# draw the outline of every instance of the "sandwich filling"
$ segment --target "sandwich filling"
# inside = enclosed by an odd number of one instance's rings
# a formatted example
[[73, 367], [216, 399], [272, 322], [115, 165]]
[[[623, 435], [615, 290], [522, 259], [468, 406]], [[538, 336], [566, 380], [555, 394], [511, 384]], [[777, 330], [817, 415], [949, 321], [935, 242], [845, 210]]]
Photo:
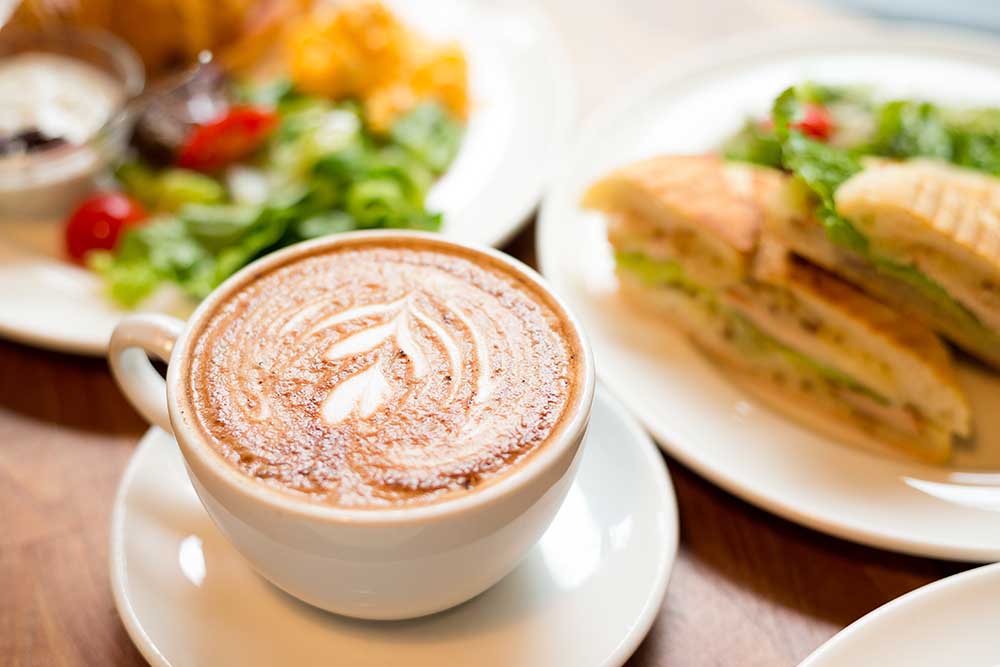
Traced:
[[[851, 410], [909, 435], [931, 435], [933, 439], [949, 440], [951, 415], [926, 415], [920, 405], [893, 393], [892, 370], [855, 342], [848, 333], [821, 319], [792, 293], [780, 288], [753, 282], [720, 290], [711, 289], [691, 280], [682, 264], [674, 259], [653, 259], [638, 251], [622, 251], [615, 254], [618, 271], [623, 278], [633, 280], [647, 290], [670, 290], [680, 295], [699, 311], [703, 321], [698, 335], [703, 336], [710, 332], [721, 339], [720, 344], [733, 346], [749, 365], [767, 369], [771, 379], [798, 391], [840, 401]], [[839, 360], [827, 355], [809, 353], [817, 336], [825, 337], [831, 346], [839, 347]], [[842, 369], [847, 365], [875, 371], [863, 380]]]

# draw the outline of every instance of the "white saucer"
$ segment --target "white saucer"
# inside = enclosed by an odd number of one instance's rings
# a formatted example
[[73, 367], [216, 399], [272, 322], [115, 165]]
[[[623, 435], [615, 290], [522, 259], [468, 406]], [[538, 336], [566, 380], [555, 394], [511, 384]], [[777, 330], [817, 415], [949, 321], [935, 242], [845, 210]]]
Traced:
[[582, 210], [578, 203], [585, 188], [612, 168], [654, 154], [712, 151], [751, 114], [766, 111], [772, 98], [786, 86], [804, 80], [872, 85], [877, 93], [934, 99], [959, 104], [1000, 104], [1000, 42], [953, 32], [928, 33], [858, 27], [850, 31], [752, 35], [665, 63], [653, 76], [610, 98], [608, 105], [587, 121], [564, 168], [544, 200], [538, 222], [538, 259], [543, 272], [581, 321], [591, 340], [599, 375], [674, 457], [734, 494], [793, 521], [850, 540], [911, 554], [983, 562], [1000, 558], [1000, 375], [962, 364], [958, 370], [976, 416], [976, 440], [958, 447], [949, 466], [927, 466], [849, 438], [828, 419], [821, 429], [808, 428], [769, 409], [752, 394], [737, 386], [665, 323], [625, 307], [620, 300], [603, 216]]
[[617, 666], [629, 657], [646, 634], [660, 608], [677, 550], [678, 530], [675, 497], [661, 455], [641, 429], [605, 391], [599, 390], [579, 472], [565, 503], [541, 541], [512, 574], [478, 598], [446, 612], [409, 622], [360, 622], [322, 612], [292, 598], [256, 575], [213, 525], [189, 483], [178, 448], [168, 435], [154, 427], [141, 441], [123, 477], [115, 503], [111, 527], [110, 570], [116, 606], [133, 641], [153, 667], [313, 665], [382, 666], [404, 664], [409, 667], [474, 664], [478, 667]]
[[880, 667], [886, 665], [904, 665], [908, 667], [936, 667], [944, 665], [960, 665], [964, 667], [996, 667], [1000, 662], [1000, 640], [997, 633], [1000, 620], [1000, 564], [994, 564], [952, 576], [917, 589], [875, 610], [843, 630], [806, 659], [799, 667]]
[[[468, 57], [472, 108], [459, 156], [428, 194], [428, 209], [443, 212], [442, 235], [460, 241], [499, 246], [511, 238], [528, 218], [539, 199], [566, 144], [575, 120], [575, 89], [570, 68], [556, 26], [532, 0], [510, 0], [501, 4], [488, 0], [389, 0], [389, 4], [407, 23], [436, 38], [459, 40]], [[75, 353], [104, 356], [112, 329], [125, 313], [105, 298], [95, 275], [62, 259], [62, 221], [0, 221], [0, 335], [32, 345]], [[168, 298], [149, 307], [184, 315], [184, 307]]]

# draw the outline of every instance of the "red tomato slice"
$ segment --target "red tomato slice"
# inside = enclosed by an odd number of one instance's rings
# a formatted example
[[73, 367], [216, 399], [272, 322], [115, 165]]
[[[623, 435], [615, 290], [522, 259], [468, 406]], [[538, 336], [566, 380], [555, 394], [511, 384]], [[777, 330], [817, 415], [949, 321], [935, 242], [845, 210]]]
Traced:
[[83, 201], [68, 219], [65, 228], [65, 245], [67, 253], [74, 261], [82, 262], [87, 254], [93, 250], [111, 250], [116, 246], [123, 231], [136, 225], [147, 218], [147, 212], [139, 203], [123, 194], [115, 192], [106, 192], [92, 195]]
[[823, 106], [816, 104], [807, 104], [803, 107], [802, 116], [800, 120], [792, 124], [792, 127], [799, 130], [804, 134], [819, 140], [826, 140], [831, 136], [833, 129], [833, 120], [828, 110]]
[[250, 155], [263, 145], [278, 122], [278, 115], [271, 110], [252, 107], [232, 107], [225, 114], [213, 121], [193, 127], [182, 145], [176, 161], [178, 166], [201, 171], [214, 171]]

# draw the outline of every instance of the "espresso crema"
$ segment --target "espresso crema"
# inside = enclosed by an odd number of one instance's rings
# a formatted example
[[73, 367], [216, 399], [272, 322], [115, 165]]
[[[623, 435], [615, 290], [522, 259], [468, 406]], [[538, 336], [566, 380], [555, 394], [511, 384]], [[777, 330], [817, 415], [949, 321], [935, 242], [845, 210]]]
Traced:
[[505, 474], [539, 449], [561, 426], [580, 384], [580, 345], [565, 317], [542, 291], [497, 261], [430, 242], [368, 241], [303, 255], [253, 278], [217, 304], [194, 335], [187, 377], [188, 402], [194, 420], [218, 453], [247, 475], [329, 504], [352, 507], [377, 507], [428, 503], [481, 486]]

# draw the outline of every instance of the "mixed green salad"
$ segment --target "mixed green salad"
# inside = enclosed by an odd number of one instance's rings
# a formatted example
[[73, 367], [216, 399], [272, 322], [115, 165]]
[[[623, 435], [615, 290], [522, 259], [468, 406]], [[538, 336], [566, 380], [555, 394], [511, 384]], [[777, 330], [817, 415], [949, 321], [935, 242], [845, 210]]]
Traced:
[[435, 102], [424, 102], [396, 120], [387, 133], [372, 132], [359, 105], [300, 94], [285, 82], [243, 90], [227, 115], [215, 123], [197, 128], [168, 167], [155, 167], [136, 159], [119, 166], [115, 176], [133, 209], [143, 209], [141, 224], [126, 224], [112, 248], [85, 248], [85, 263], [103, 278], [113, 301], [132, 308], [164, 284], [173, 283], [198, 300], [239, 269], [264, 254], [299, 241], [356, 229], [388, 228], [438, 230], [442, 217], [424, 206], [428, 189], [454, 159], [462, 140], [463, 126]]
[[722, 147], [726, 158], [783, 169], [793, 175], [804, 196], [814, 202], [816, 216], [832, 243], [862, 256], [882, 274], [903, 281], [953, 317], [976, 329], [983, 328], [976, 317], [954, 298], [940, 284], [914, 266], [895, 261], [871, 249], [868, 239], [849, 221], [837, 213], [833, 196], [839, 186], [862, 169], [865, 157], [894, 159], [929, 158], [1000, 176], [1000, 108], [950, 109], [926, 101], [910, 100], [877, 101], [867, 90], [805, 83], [785, 89], [773, 102], [770, 118], [750, 121]]

